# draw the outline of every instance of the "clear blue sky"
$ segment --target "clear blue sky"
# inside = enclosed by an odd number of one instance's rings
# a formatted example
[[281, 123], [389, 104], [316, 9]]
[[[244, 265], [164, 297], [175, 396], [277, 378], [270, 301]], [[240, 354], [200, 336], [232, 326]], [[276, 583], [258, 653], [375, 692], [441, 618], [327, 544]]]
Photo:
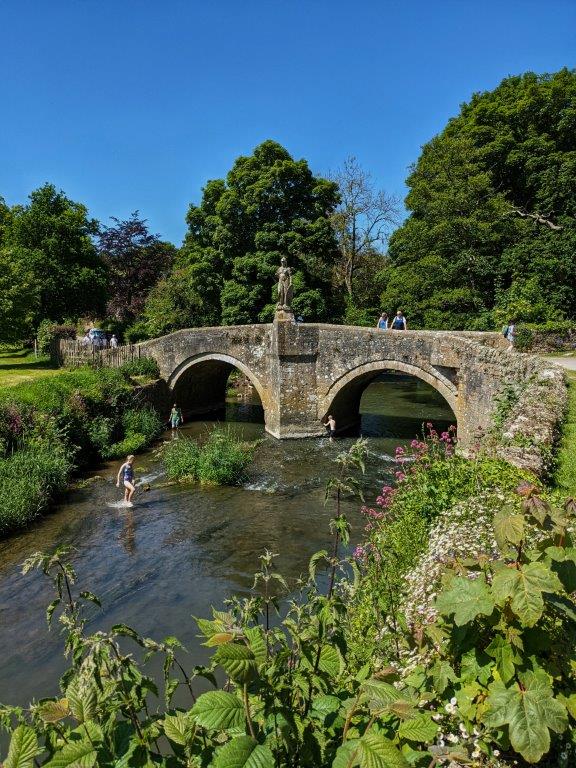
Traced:
[[11, 204], [24, 201], [31, 190], [48, 180], [89, 207], [90, 213], [105, 223], [110, 215], [125, 217], [138, 208], [156, 233], [179, 244], [186, 228], [184, 218], [189, 202], [198, 202], [205, 180], [224, 176], [238, 154], [248, 154], [265, 138], [280, 141], [296, 158], [305, 157], [315, 172], [324, 173], [337, 167], [347, 155], [354, 155], [386, 190], [403, 198], [408, 165], [418, 158], [421, 145], [431, 138], [475, 91], [494, 88], [504, 76], [528, 71], [549, 72], [576, 64], [576, 0], [412, 0], [211, 0], [0, 0], [0, 194]]

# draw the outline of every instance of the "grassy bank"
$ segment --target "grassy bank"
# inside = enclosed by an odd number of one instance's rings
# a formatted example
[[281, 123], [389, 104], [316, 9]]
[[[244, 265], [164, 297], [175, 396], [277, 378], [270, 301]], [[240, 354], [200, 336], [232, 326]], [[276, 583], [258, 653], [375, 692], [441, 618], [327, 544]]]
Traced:
[[162, 421], [153, 409], [143, 406], [134, 396], [134, 388], [129, 378], [120, 370], [79, 368], [72, 371], [62, 371], [50, 378], [41, 377], [0, 388], [0, 490], [2, 501], [0, 508], [0, 535], [23, 526], [48, 509], [56, 497], [65, 487], [72, 471], [103, 459], [120, 457], [140, 450], [150, 443], [162, 430]]
[[53, 366], [48, 356], [36, 356], [27, 348], [0, 348], [0, 387], [6, 387], [43, 378], [59, 375], [61, 371]]

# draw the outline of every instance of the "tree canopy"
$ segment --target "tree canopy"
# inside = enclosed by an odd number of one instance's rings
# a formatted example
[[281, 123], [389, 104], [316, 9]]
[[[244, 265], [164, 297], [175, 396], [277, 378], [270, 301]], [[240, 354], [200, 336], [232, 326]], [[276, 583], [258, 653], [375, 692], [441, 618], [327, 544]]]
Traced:
[[86, 206], [72, 201], [50, 184], [46, 184], [31, 193], [28, 205], [18, 205], [0, 212], [0, 233], [3, 247], [19, 255], [15, 262], [25, 284], [32, 287], [24, 293], [32, 298], [27, 311], [33, 326], [37, 325], [41, 319], [48, 318], [59, 321], [89, 313], [98, 314], [104, 309], [106, 289], [106, 271], [96, 251], [92, 238], [98, 230], [98, 222], [88, 217]]
[[330, 319], [340, 306], [331, 289], [337, 246], [330, 218], [339, 200], [337, 185], [329, 180], [314, 176], [305, 160], [294, 160], [283, 147], [272, 141], [265, 141], [255, 149], [252, 155], [239, 157], [225, 179], [210, 180], [205, 187], [200, 205], [191, 205], [187, 215], [188, 229], [182, 249], [171, 275], [153, 291], [145, 309], [143, 319], [148, 333], [166, 332], [182, 325], [237, 324], [271, 321], [273, 316], [275, 274], [282, 256], [286, 256], [292, 269], [295, 288], [294, 310], [310, 321]]
[[128, 220], [123, 221], [113, 216], [114, 227], [103, 227], [100, 231], [98, 241], [98, 250], [103, 261], [108, 266], [109, 276], [107, 311], [109, 315], [116, 320], [124, 323], [132, 320], [143, 310], [146, 299], [151, 289], [167, 272], [172, 263], [176, 249], [171, 244], [162, 242], [158, 235], [150, 234], [146, 221], [139, 217], [138, 211], [134, 211]]
[[576, 295], [573, 290], [576, 276], [576, 70], [564, 70], [552, 75], [526, 74], [505, 79], [494, 91], [474, 95], [439, 135], [426, 144], [407, 181], [410, 190], [405, 201], [411, 215], [391, 238], [389, 252], [391, 261], [385, 272], [386, 287], [381, 297], [382, 307], [392, 309], [401, 306], [418, 326], [442, 328], [488, 328], [508, 318], [537, 321], [559, 317], [576, 318]]

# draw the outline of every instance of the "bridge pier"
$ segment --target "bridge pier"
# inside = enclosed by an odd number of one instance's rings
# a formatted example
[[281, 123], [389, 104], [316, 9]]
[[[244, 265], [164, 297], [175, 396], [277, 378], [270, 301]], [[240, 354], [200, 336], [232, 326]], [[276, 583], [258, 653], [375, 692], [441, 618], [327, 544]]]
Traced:
[[292, 319], [277, 315], [273, 324], [270, 360], [270, 368], [273, 397], [273, 406], [267, 413], [266, 430], [278, 439], [313, 437], [323, 435], [325, 431], [318, 413], [317, 380], [316, 370], [319, 347], [319, 327], [300, 323], [294, 323]]

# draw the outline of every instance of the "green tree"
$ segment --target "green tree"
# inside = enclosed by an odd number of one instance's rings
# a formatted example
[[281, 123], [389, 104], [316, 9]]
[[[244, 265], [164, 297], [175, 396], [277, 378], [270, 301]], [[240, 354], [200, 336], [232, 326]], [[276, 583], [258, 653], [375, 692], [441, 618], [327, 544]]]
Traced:
[[104, 308], [106, 296], [106, 271], [96, 251], [92, 238], [98, 231], [97, 221], [90, 218], [84, 205], [72, 201], [49, 183], [31, 193], [29, 205], [14, 206], [3, 222], [5, 247], [18, 249], [21, 263], [26, 263], [26, 271], [32, 273], [39, 290], [40, 299], [34, 319], [36, 325], [42, 317], [60, 321], [69, 318], [74, 319], [87, 314], [99, 314]]
[[33, 322], [39, 307], [39, 285], [30, 264], [29, 253], [23, 249], [5, 247], [0, 249], [0, 341], [7, 342], [20, 341], [33, 335]]
[[[308, 320], [328, 319], [341, 309], [331, 290], [333, 267], [337, 254], [337, 246], [329, 218], [338, 202], [338, 191], [335, 183], [313, 175], [305, 160], [294, 160], [284, 148], [272, 141], [264, 141], [251, 156], [238, 158], [225, 179], [208, 181], [199, 206], [191, 205], [187, 215], [188, 229], [181, 254], [170, 277], [153, 292], [144, 312], [144, 320], [149, 332], [165, 324], [164, 317], [172, 317], [170, 324], [178, 327], [218, 323], [229, 324], [272, 321], [275, 302], [276, 270], [282, 256], [286, 256], [293, 271], [295, 288], [294, 309]], [[171, 295], [159, 296], [166, 289]], [[184, 284], [188, 295], [184, 296]]]
[[[439, 135], [426, 144], [408, 179], [409, 192], [405, 202], [412, 214], [391, 238], [382, 303], [387, 308], [403, 307], [414, 324], [443, 328], [470, 328], [491, 327], [498, 318], [514, 312], [516, 319], [542, 319], [543, 306], [555, 317], [576, 317], [576, 297], [572, 289], [576, 276], [576, 263], [573, 257], [576, 233], [576, 72], [565, 69], [553, 75], [526, 74], [505, 79], [494, 91], [474, 95]], [[528, 279], [531, 300], [525, 313], [516, 297], [526, 295]], [[539, 298], [540, 308], [535, 318], [534, 297]]]

